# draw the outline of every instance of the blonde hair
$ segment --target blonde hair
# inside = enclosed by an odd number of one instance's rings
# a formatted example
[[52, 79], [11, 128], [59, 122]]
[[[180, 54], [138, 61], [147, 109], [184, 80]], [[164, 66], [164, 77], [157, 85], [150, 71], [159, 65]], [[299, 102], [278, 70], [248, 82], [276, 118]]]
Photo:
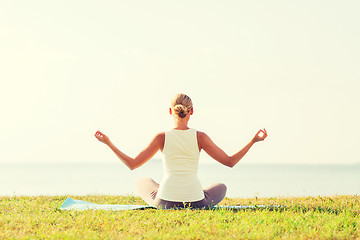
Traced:
[[177, 116], [181, 118], [184, 118], [190, 111], [193, 107], [192, 101], [190, 97], [185, 94], [179, 93], [174, 96], [171, 101], [171, 107], [172, 107], [175, 114]]

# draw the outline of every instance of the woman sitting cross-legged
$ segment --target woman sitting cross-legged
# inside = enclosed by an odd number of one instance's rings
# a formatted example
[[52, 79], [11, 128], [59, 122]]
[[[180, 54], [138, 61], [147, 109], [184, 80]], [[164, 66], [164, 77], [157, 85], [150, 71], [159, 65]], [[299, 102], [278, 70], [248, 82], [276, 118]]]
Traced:
[[226, 196], [226, 186], [220, 182], [203, 189], [197, 175], [200, 151], [203, 150], [210, 156], [222, 164], [231, 167], [237, 164], [240, 160], [256, 142], [262, 141], [267, 137], [267, 133], [265, 129], [258, 131], [251, 141], [236, 154], [229, 156], [213, 142], [207, 134], [188, 127], [189, 120], [194, 111], [191, 98], [184, 94], [176, 94], [172, 100], [169, 112], [174, 117], [174, 128], [169, 131], [158, 133], [147, 147], [134, 158], [128, 156], [115, 147], [106, 135], [99, 131], [95, 132], [95, 137], [100, 141], [106, 144], [118, 157], [122, 162], [132, 170], [141, 166], [155, 155], [160, 150], [163, 154], [164, 177], [160, 184], [149, 178], [142, 178], [137, 180], [136, 185], [137, 191], [141, 198], [150, 205], [159, 208], [167, 209], [172, 208], [185, 207], [198, 208], [211, 207], [219, 203]]

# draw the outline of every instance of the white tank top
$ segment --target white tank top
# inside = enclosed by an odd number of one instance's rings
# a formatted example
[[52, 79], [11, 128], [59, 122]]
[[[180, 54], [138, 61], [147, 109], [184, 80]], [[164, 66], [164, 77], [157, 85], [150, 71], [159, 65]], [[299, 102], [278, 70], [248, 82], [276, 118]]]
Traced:
[[175, 129], [165, 132], [165, 141], [163, 151], [163, 158], [164, 176], [159, 188], [157, 195], [157, 197], [167, 201], [184, 202], [191, 202], [203, 200], [204, 196], [202, 187], [197, 175], [199, 159], [200, 154], [197, 141], [197, 131], [191, 128], [187, 130], [175, 130]]

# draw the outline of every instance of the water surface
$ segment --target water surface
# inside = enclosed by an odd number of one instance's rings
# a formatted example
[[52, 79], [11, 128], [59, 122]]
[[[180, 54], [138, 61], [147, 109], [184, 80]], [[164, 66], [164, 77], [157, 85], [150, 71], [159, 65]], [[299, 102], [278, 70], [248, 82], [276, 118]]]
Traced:
[[[199, 167], [199, 178], [204, 187], [215, 182], [221, 182], [226, 184], [228, 188], [227, 197], [256, 197], [303, 196], [355, 195], [360, 193], [360, 165], [262, 165], [238, 164], [233, 169], [217, 164], [202, 163]], [[120, 162], [108, 163], [0, 163], [0, 195], [70, 195], [105, 194], [118, 195], [135, 194], [134, 181], [139, 177], [151, 177], [156, 181], [160, 182], [163, 175], [161, 161], [154, 159], [138, 169], [131, 171]]]

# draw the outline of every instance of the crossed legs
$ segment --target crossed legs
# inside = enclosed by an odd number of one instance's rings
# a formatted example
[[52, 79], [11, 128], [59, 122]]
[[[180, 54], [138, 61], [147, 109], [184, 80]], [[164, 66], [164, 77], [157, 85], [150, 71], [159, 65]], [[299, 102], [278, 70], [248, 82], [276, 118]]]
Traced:
[[[142, 199], [151, 206], [163, 208], [182, 207], [185, 205], [181, 202], [176, 202], [168, 201], [156, 198], [157, 192], [159, 188], [159, 184], [154, 181], [153, 179], [149, 178], [141, 178], [136, 180], [136, 188], [137, 192]], [[226, 194], [227, 189], [225, 184], [220, 183], [216, 183], [209, 186], [203, 190], [205, 198], [197, 202], [187, 203], [196, 208], [211, 207], [217, 204], [222, 200], [223, 200]]]

